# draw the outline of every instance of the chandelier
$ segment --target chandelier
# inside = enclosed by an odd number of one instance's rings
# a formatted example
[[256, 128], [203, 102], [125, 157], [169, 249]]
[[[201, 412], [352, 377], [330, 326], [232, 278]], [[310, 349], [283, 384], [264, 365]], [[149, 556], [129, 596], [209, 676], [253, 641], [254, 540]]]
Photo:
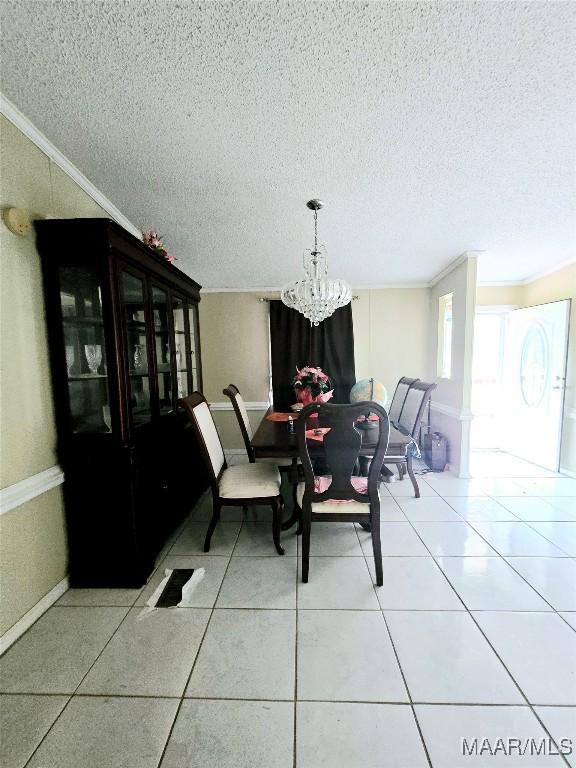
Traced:
[[314, 249], [309, 249], [304, 252], [303, 261], [305, 277], [287, 284], [281, 290], [281, 300], [285, 305], [303, 314], [315, 326], [333, 314], [336, 309], [350, 303], [352, 297], [351, 288], [345, 280], [328, 278], [327, 252], [324, 245], [318, 246], [317, 226], [318, 212], [325, 204], [319, 199], [312, 199], [307, 202], [307, 207], [314, 211]]

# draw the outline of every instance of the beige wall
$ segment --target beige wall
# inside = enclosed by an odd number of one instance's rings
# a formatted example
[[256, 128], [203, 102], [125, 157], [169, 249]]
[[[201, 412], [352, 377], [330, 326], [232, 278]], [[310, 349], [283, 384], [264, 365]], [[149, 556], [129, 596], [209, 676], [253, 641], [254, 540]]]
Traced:
[[387, 389], [390, 402], [398, 379], [404, 376], [424, 378], [426, 374], [429, 312], [429, 288], [390, 288], [375, 290], [355, 290], [353, 294], [359, 298], [352, 301], [356, 371], [356, 380], [373, 377], [382, 382]]
[[[278, 297], [272, 294], [223, 292], [203, 294], [200, 306], [200, 319], [204, 388], [205, 395], [210, 402], [217, 403], [227, 400], [221, 390], [229, 383], [236, 383], [247, 402], [267, 402], [269, 385], [268, 303], [258, 301], [263, 297]], [[397, 380], [403, 375], [424, 377], [427, 358], [427, 328], [429, 307], [428, 288], [390, 289], [354, 291], [353, 312], [356, 370], [356, 379], [373, 377], [384, 382], [391, 399]], [[243, 443], [233, 412], [214, 410], [214, 415], [225, 449], [243, 449]], [[248, 411], [252, 426], [256, 428], [265, 412], [262, 408]], [[406, 343], [407, 333], [411, 343]], [[398, 319], [403, 318], [402, 327]]]
[[572, 299], [569, 333], [567, 375], [563, 424], [560, 464], [562, 470], [576, 476], [576, 262], [525, 285], [490, 287], [478, 287], [476, 296], [477, 304], [485, 306], [498, 305], [507, 305], [521, 307], [527, 307], [559, 300]]
[[[225, 292], [221, 293], [203, 293], [200, 305], [200, 327], [204, 394], [210, 403], [229, 402], [221, 390], [230, 383], [236, 384], [247, 403], [264, 403], [268, 401], [270, 371], [269, 359], [268, 303], [258, 300], [271, 295], [247, 292]], [[224, 448], [237, 450], [245, 447], [233, 411], [213, 410]], [[266, 409], [248, 410], [252, 428], [256, 429]]]
[[[477, 259], [471, 255], [454, 268], [430, 289], [430, 319], [428, 331], [428, 369], [427, 379], [438, 384], [433, 394], [432, 429], [446, 435], [450, 446], [449, 461], [452, 469], [458, 476], [468, 477], [471, 387], [471, 374], [474, 322]], [[452, 368], [450, 380], [437, 377], [438, 333], [439, 297], [452, 292]]]
[[507, 285], [505, 286], [478, 286], [476, 292], [476, 305], [479, 306], [521, 306], [523, 294], [523, 286], [519, 285]]
[[269, 389], [269, 359], [268, 304], [257, 299], [263, 294], [226, 292], [222, 293], [203, 293], [200, 305], [200, 326], [204, 393], [209, 402], [220, 402], [226, 399], [221, 390], [230, 383], [234, 383], [248, 402], [267, 401]]
[[[55, 433], [40, 266], [33, 235], [22, 237], [14, 235], [0, 222], [0, 407], [1, 424], [0, 487], [5, 488], [57, 464]], [[14, 624], [67, 574], [67, 551], [61, 488], [56, 488], [0, 516], [0, 634]], [[0, 207], [24, 207], [39, 217], [51, 214], [57, 217], [107, 217], [107, 213], [101, 208], [43, 153], [4, 117], [0, 115]]]

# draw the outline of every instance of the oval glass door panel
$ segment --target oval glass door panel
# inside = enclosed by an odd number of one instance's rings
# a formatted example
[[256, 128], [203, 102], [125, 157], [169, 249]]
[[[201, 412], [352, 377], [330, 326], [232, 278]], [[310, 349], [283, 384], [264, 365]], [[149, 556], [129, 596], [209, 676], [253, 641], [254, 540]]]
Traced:
[[549, 372], [548, 367], [549, 355], [547, 338], [541, 327], [533, 324], [527, 331], [522, 344], [520, 366], [520, 389], [525, 403], [530, 407], [536, 407], [541, 403], [546, 391], [546, 383]]

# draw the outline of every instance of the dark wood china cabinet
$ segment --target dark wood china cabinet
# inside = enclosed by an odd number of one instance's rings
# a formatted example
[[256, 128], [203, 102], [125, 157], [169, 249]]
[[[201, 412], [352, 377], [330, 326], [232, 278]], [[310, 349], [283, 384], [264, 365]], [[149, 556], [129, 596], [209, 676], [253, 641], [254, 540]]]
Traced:
[[68, 533], [71, 582], [73, 586], [140, 586], [145, 582], [167, 537], [209, 484], [192, 430], [176, 401], [202, 386], [198, 315], [201, 286], [112, 221], [103, 218], [36, 221], [37, 245], [42, 261], [58, 440], [58, 455], [65, 474], [64, 491]]

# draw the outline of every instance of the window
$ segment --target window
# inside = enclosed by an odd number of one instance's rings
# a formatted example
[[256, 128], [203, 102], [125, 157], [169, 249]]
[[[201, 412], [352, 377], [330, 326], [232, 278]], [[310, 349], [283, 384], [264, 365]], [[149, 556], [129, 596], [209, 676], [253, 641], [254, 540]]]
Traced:
[[453, 292], [439, 297], [438, 332], [438, 340], [437, 373], [438, 377], [447, 379], [451, 378], [452, 337], [452, 306]]

